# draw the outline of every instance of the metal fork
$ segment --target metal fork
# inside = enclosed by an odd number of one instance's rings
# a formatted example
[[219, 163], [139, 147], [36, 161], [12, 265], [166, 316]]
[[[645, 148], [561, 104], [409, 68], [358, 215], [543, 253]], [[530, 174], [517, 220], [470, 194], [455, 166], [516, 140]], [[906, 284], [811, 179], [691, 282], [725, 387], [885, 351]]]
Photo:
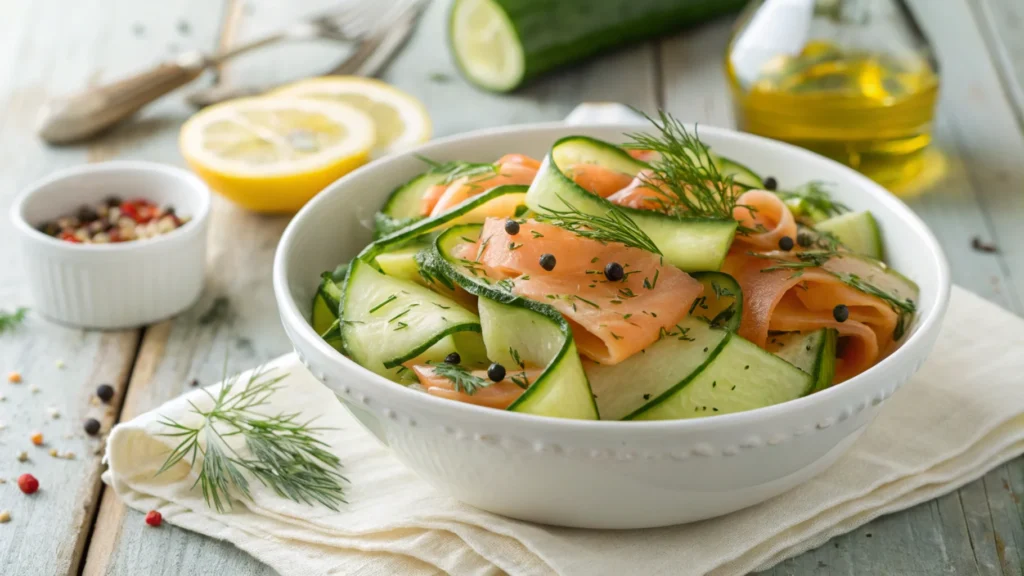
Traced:
[[101, 86], [87, 89], [81, 92], [51, 100], [44, 105], [39, 118], [37, 130], [40, 137], [51, 144], [66, 144], [86, 139], [125, 119], [156, 99], [194, 80], [208, 68], [220, 65], [237, 56], [281, 41], [320, 39], [354, 42], [359, 40], [408, 4], [419, 0], [400, 0], [396, 2], [383, 2], [379, 0], [355, 0], [336, 10], [313, 17], [282, 30], [212, 55], [197, 51], [184, 52], [172, 61], [163, 63], [147, 71]]
[[[373, 32], [368, 33], [355, 49], [333, 68], [325, 71], [322, 75], [338, 75], [375, 76], [383, 69], [402, 46], [415, 28], [427, 0], [411, 0], [399, 12], [385, 22], [380, 23]], [[199, 90], [187, 96], [186, 100], [195, 107], [201, 108], [234, 98], [259, 95], [291, 82], [291, 80], [274, 84], [252, 85], [235, 85], [219, 83]]]

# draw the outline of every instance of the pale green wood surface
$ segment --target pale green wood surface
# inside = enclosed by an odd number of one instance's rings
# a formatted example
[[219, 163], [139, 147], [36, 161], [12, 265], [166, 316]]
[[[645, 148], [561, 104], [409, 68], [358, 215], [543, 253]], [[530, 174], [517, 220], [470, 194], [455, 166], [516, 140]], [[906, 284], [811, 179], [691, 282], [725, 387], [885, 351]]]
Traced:
[[[265, 574], [274, 572], [233, 547], [168, 525], [152, 531], [108, 489], [100, 492], [95, 442], [79, 433], [83, 417], [105, 415], [104, 431], [116, 417], [87, 402], [92, 389], [102, 380], [116, 385], [124, 421], [188, 390], [191, 378], [206, 383], [219, 379], [224, 352], [230, 353], [232, 367], [241, 368], [275, 356], [290, 349], [278, 320], [270, 283], [270, 262], [287, 218], [255, 216], [217, 200], [211, 228], [208, 286], [199, 304], [179, 317], [144, 330], [97, 334], [62, 328], [35, 317], [17, 334], [0, 336], [0, 376], [15, 367], [26, 373], [26, 383], [16, 388], [0, 379], [0, 424], [0, 478], [11, 480], [25, 470], [40, 476], [44, 490], [27, 501], [12, 483], [0, 485], [0, 509], [11, 509], [15, 521], [0, 527], [0, 574]], [[5, 176], [0, 182], [0, 215], [21, 186], [61, 166], [120, 157], [182, 163], [176, 148], [177, 129], [190, 112], [179, 92], [146, 111], [140, 118], [87, 146], [49, 149], [32, 137], [32, 118], [43, 98], [135, 70], [182, 49], [230, 46], [334, 3], [329, 0], [170, 0], [158, 3], [123, 0], [0, 0], [0, 99], [5, 105], [0, 140]], [[936, 130], [937, 148], [947, 156], [948, 172], [941, 182], [908, 203], [937, 231], [951, 263], [954, 281], [1020, 314], [1024, 300], [1024, 230], [1016, 222], [1024, 213], [1024, 82], [1024, 7], [1019, 0], [916, 0], [911, 2], [937, 49], [943, 68], [943, 90]], [[733, 116], [721, 63], [731, 21], [721, 20], [665, 40], [609, 55], [541, 80], [512, 95], [491, 95], [468, 86], [453, 69], [443, 38], [447, 1], [436, 1], [408, 46], [383, 77], [421, 99], [432, 113], [435, 136], [500, 125], [560, 119], [580, 101], [620, 101], [651, 112], [662, 105], [681, 119], [732, 127]], [[767, 572], [775, 575], [936, 574], [1022, 575], [1024, 552], [1024, 461], [1018, 458], [953, 494], [874, 521]], [[221, 76], [230, 83], [279, 81], [328, 69], [345, 53], [341, 46], [320, 44], [283, 47], [233, 63]], [[0, 268], [0, 309], [29, 301], [14, 264]], [[78, 459], [57, 461], [27, 445], [27, 430], [39, 428]], [[999, 244], [1000, 254], [979, 254], [969, 246], [974, 236]], [[216, 301], [227, 299], [226, 314], [201, 322]], [[0, 225], [0, 252], [10, 243], [12, 232], [6, 222]], [[12, 456], [23, 445], [35, 457], [21, 465]], [[62, 420], [45, 420], [48, 405], [64, 408]], [[59, 372], [53, 362], [64, 358], [67, 368]], [[47, 387], [61, 390], [61, 396], [47, 396]], [[44, 390], [32, 395], [32, 383]]]

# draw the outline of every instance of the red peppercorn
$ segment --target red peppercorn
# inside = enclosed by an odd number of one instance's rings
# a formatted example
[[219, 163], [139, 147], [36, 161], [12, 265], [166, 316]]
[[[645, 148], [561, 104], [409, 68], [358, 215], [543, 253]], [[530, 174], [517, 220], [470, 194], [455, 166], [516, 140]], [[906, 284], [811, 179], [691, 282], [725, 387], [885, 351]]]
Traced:
[[155, 527], [159, 527], [162, 522], [162, 515], [158, 511], [152, 510], [147, 513], [145, 518], [145, 522], [150, 526]]
[[26, 494], [33, 494], [39, 489], [39, 482], [32, 474], [25, 473], [18, 477], [17, 483], [21, 491]]
[[69, 232], [63, 232], [59, 235], [59, 239], [73, 243], [82, 243], [73, 233]]

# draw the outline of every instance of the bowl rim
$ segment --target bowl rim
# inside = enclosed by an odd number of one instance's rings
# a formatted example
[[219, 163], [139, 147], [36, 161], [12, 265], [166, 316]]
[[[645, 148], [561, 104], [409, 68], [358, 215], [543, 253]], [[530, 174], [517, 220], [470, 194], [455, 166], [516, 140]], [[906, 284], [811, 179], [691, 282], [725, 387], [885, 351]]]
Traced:
[[[136, 251], [145, 249], [201, 232], [201, 224], [208, 219], [211, 209], [212, 199], [208, 186], [193, 173], [172, 165], [155, 162], [135, 160], [114, 160], [96, 163], [77, 165], [58, 170], [29, 184], [16, 196], [9, 213], [13, 225], [25, 238], [51, 247], [88, 253], [112, 253]], [[28, 200], [46, 186], [63, 181], [70, 181], [91, 173], [129, 172], [158, 173], [178, 179], [199, 198], [199, 208], [185, 224], [165, 234], [161, 234], [154, 237], [123, 242], [100, 244], [67, 242], [48, 235], [40, 231], [25, 218], [24, 209]], [[145, 197], [145, 190], [141, 190], [136, 196]]]
[[286, 254], [305, 218], [331, 195], [345, 189], [346, 183], [361, 173], [406, 157], [428, 154], [431, 149], [505, 134], [563, 129], [567, 131], [618, 128], [628, 131], [649, 129], [650, 125], [642, 123], [586, 123], [569, 125], [563, 122], [545, 122], [482, 129], [436, 139], [408, 151], [376, 160], [335, 181], [304, 206], [289, 222], [276, 249], [273, 270], [273, 286], [280, 315], [291, 340], [299, 339], [325, 356], [361, 373], [366, 380], [381, 384], [379, 392], [398, 399], [424, 403], [438, 413], [448, 415], [455, 419], [460, 417], [493, 419], [496, 425], [517, 423], [587, 432], [702, 432], [733, 426], [744, 426], [799, 413], [828, 404], [842, 395], [867, 387], [913, 350], [928, 346], [929, 335], [939, 329], [949, 300], [951, 288], [948, 263], [940, 244], [928, 226], [905, 204], [880, 185], [849, 167], [794, 145], [730, 129], [704, 125], [699, 128], [703, 134], [711, 133], [717, 138], [752, 141], [754, 145], [780, 148], [796, 162], [803, 160], [829, 163], [847, 175], [851, 184], [873, 196], [924, 240], [938, 275], [935, 300], [929, 310], [919, 310], [920, 325], [901, 347], [868, 370], [842, 383], [819, 392], [775, 405], [708, 418], [650, 421], [576, 420], [499, 410], [440, 398], [396, 384], [378, 375], [340, 354], [316, 334], [294, 302], [288, 286]]

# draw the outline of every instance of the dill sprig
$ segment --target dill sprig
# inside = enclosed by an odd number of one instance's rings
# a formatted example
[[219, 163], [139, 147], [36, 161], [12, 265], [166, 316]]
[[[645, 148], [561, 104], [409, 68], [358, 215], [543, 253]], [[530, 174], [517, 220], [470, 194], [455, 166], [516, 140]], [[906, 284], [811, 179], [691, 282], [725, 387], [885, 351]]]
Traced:
[[453, 388], [456, 392], [463, 392], [469, 395], [474, 394], [478, 389], [490, 386], [493, 382], [487, 379], [482, 378], [473, 374], [460, 365], [443, 362], [429, 364], [433, 367], [435, 375], [443, 377], [452, 382]]
[[644, 114], [657, 130], [658, 134], [635, 133], [625, 134], [630, 140], [625, 147], [655, 151], [659, 157], [649, 163], [650, 175], [643, 178], [650, 187], [664, 192], [665, 198], [658, 200], [662, 211], [676, 216], [724, 219], [732, 219], [738, 196], [743, 191], [734, 186], [733, 176], [721, 173], [708, 147], [700, 141], [696, 130], [691, 134], [682, 123], [666, 112], [659, 111], [660, 121]]
[[[270, 376], [260, 367], [253, 371], [244, 384], [240, 386], [240, 375], [227, 378], [227, 363], [225, 359], [225, 380], [217, 396], [205, 391], [213, 401], [213, 406], [205, 410], [190, 402], [193, 412], [202, 417], [202, 422], [196, 426], [187, 426], [163, 415], [162, 425], [175, 430], [162, 435], [181, 439], [157, 473], [162, 473], [186, 458], [193, 469], [199, 465], [199, 474], [195, 483], [200, 485], [206, 504], [221, 512], [231, 508], [232, 496], [252, 499], [249, 486], [250, 476], [271, 489], [279, 496], [305, 504], [319, 503], [334, 511], [345, 501], [343, 483], [348, 481], [338, 470], [341, 466], [339, 458], [328, 450], [329, 446], [314, 435], [325, 428], [310, 427], [312, 421], [299, 421], [299, 413], [286, 413], [270, 416], [256, 412], [257, 408], [267, 405], [271, 396], [281, 388], [280, 383], [288, 374]], [[249, 456], [241, 454], [226, 441], [232, 436], [242, 436]]]
[[831, 198], [830, 193], [825, 189], [826, 185], [819, 181], [811, 181], [797, 189], [789, 191], [781, 190], [774, 192], [787, 204], [797, 217], [804, 217], [812, 219], [824, 219], [841, 214], [850, 210], [848, 206]]
[[18, 307], [12, 312], [8, 312], [5, 310], [0, 310], [0, 334], [8, 330], [11, 330], [23, 322], [27, 314], [28, 309], [24, 307]]
[[430, 173], [445, 176], [438, 184], [447, 185], [462, 177], [466, 177], [469, 182], [497, 175], [500, 170], [500, 166], [492, 163], [478, 163], [459, 161], [453, 161], [442, 163], [417, 155], [419, 159], [430, 166]]
[[560, 210], [542, 207], [538, 215], [542, 220], [570, 231], [579, 236], [603, 242], [615, 242], [661, 255], [662, 253], [652, 239], [621, 209], [612, 207], [602, 216], [584, 213], [559, 196], [566, 209]]

